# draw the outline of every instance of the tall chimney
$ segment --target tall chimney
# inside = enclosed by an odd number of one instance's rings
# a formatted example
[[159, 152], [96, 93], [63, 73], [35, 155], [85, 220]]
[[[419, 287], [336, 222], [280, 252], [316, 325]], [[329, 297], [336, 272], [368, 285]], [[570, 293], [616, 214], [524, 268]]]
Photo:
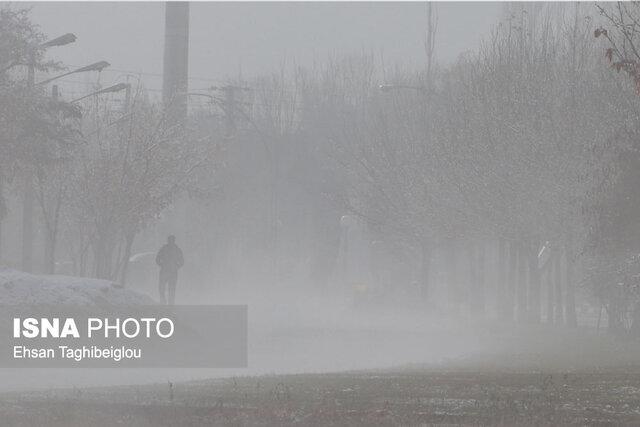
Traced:
[[163, 102], [168, 118], [172, 124], [184, 125], [187, 115], [188, 66], [189, 30], [189, 2], [165, 2], [165, 35], [163, 77]]

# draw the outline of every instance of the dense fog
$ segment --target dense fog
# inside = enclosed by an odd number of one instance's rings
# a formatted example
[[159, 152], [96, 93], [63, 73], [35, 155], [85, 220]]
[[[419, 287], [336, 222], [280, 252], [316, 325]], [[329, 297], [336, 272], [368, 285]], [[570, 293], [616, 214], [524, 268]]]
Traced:
[[[428, 3], [294, 4], [286, 12], [281, 4], [32, 4], [32, 10], [8, 3], [0, 5], [0, 296], [2, 304], [16, 303], [17, 270], [33, 274], [19, 280], [47, 290], [53, 275], [102, 280], [158, 303], [183, 305], [247, 304], [249, 312], [249, 367], [241, 369], [174, 370], [144, 369], [115, 373], [109, 370], [2, 370], [3, 390], [150, 383], [171, 381], [253, 375], [388, 369], [435, 369], [452, 366], [483, 369], [567, 370], [623, 367], [635, 361], [640, 330], [640, 198], [637, 190], [640, 95], [640, 8], [637, 4], [537, 3], [468, 4]], [[73, 21], [73, 11], [100, 12], [115, 19], [113, 34]], [[72, 299], [71, 291], [50, 291], [56, 305]], [[222, 24], [225, 14], [244, 25], [241, 33]], [[105, 304], [107, 297], [97, 296], [90, 303]], [[204, 24], [208, 16], [220, 26]]]

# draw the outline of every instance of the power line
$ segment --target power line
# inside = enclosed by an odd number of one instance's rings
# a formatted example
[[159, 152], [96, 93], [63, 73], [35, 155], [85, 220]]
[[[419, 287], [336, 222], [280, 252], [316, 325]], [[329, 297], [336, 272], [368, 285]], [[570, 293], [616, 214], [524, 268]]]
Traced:
[[[65, 78], [57, 80], [62, 83], [68, 83], [79, 84], [87, 86], [92, 86], [96, 84], [95, 82], [77, 80], [63, 79]], [[144, 86], [144, 90], [154, 92], [162, 92], [162, 90], [160, 89], [150, 88], [146, 86]]]
[[[128, 74], [147, 76], [160, 77], [160, 78], [164, 75], [161, 73], [155, 73], [139, 71], [126, 70], [113, 68], [109, 67], [103, 71], [110, 72], [116, 72]], [[209, 82], [220, 83], [224, 84], [228, 82], [228, 80], [200, 77], [188, 77], [188, 81], [204, 81]], [[80, 68], [80, 66], [76, 65], [69, 64], [69, 67]]]

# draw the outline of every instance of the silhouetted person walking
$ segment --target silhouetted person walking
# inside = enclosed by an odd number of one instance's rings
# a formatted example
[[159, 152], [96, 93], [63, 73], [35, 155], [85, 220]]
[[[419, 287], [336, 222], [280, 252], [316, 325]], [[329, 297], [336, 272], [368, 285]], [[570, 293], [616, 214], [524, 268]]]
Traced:
[[159, 277], [159, 289], [161, 304], [167, 304], [166, 289], [168, 285], [168, 304], [173, 306], [175, 299], [175, 293], [177, 281], [178, 271], [184, 264], [183, 254], [181, 250], [175, 242], [175, 236], [171, 235], [167, 238], [167, 242], [159, 251], [156, 257], [156, 262], [160, 268]]

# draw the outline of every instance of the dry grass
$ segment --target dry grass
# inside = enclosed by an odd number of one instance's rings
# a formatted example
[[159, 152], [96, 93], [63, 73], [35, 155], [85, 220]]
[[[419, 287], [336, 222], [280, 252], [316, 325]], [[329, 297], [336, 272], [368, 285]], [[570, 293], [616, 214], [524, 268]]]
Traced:
[[404, 370], [393, 372], [273, 376], [253, 377], [159, 385], [57, 391], [53, 392], [3, 395], [0, 408], [1, 424], [11, 426], [110, 426], [116, 425], [149, 426], [345, 426], [466, 425], [640, 425], [640, 374], [614, 373], [514, 373], [432, 372]]
[[[54, 390], [46, 392], [8, 393], [0, 395], [0, 426], [72, 427], [125, 425], [139, 427], [172, 426], [368, 426], [459, 425], [543, 426], [576, 425], [604, 426], [615, 425], [640, 426], [640, 345], [637, 341], [619, 340], [585, 331], [551, 331], [542, 327], [494, 332], [485, 337], [495, 350], [464, 360], [451, 361], [438, 366], [410, 366], [386, 370], [324, 374], [278, 375], [131, 386]], [[127, 370], [113, 371], [125, 376]]]

